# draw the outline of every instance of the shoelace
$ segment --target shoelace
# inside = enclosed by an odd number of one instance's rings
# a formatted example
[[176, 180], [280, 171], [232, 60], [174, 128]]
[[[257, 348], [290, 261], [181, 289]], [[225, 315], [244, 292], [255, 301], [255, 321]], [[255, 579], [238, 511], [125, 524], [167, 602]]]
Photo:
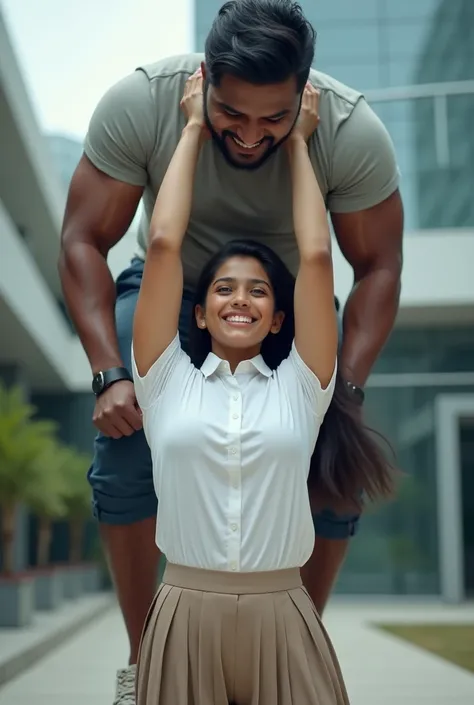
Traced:
[[127, 669], [119, 672], [117, 679], [117, 696], [114, 705], [135, 705], [135, 669]]

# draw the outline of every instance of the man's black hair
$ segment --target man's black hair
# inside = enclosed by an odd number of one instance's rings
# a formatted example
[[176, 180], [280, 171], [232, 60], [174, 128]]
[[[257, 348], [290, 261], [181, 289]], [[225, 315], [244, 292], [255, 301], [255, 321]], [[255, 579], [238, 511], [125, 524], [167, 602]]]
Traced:
[[312, 26], [305, 17], [299, 4], [291, 0], [229, 0], [220, 9], [213, 23], [205, 44], [205, 59], [209, 79], [212, 84], [218, 86], [223, 76], [229, 74], [247, 82], [257, 85], [273, 84], [283, 82], [296, 75], [298, 92], [302, 91], [307, 80], [313, 59], [316, 34]]

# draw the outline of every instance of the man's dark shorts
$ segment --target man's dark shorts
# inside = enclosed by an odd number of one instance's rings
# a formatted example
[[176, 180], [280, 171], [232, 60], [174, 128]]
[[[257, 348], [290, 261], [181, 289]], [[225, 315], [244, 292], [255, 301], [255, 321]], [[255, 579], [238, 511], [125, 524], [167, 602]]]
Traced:
[[[151, 455], [142, 429], [128, 437], [123, 437], [117, 440], [106, 437], [100, 433], [96, 436], [94, 459], [88, 474], [93, 493], [93, 504], [94, 514], [99, 521], [107, 524], [124, 525], [134, 523], [156, 515], [157, 503], [153, 482]], [[133, 317], [143, 272], [143, 262], [139, 259], [134, 259], [131, 264], [117, 279], [117, 298], [115, 314], [120, 353], [125, 366], [131, 371], [131, 344]], [[317, 513], [314, 518], [316, 533], [325, 538], [342, 539], [354, 534], [357, 526], [357, 517], [337, 516], [329, 511]], [[184, 349], [187, 345], [192, 306], [191, 293], [184, 291], [180, 320], [180, 336]]]

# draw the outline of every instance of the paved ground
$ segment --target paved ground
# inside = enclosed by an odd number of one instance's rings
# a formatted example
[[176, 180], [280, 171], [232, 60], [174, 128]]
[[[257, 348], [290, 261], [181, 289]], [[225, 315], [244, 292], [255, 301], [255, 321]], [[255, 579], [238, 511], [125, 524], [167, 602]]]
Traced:
[[31, 625], [22, 629], [6, 628], [0, 628], [0, 687], [8, 681], [66, 642], [80, 630], [104, 615], [109, 610], [116, 605], [112, 595], [108, 593], [98, 593], [84, 596], [77, 600], [69, 600], [63, 603], [57, 610], [51, 611], [37, 612]]
[[[351, 705], [472, 705], [474, 701], [474, 676], [458, 668], [375, 629], [370, 624], [379, 621], [407, 622], [412, 621], [439, 621], [474, 622], [474, 607], [450, 608], [433, 605], [375, 605], [335, 602], [328, 610], [325, 621], [339, 655], [351, 699]], [[125, 663], [126, 655], [125, 635], [118, 610], [112, 609], [34, 667], [0, 690], [0, 705], [111, 705], [113, 698], [114, 674], [116, 669]]]

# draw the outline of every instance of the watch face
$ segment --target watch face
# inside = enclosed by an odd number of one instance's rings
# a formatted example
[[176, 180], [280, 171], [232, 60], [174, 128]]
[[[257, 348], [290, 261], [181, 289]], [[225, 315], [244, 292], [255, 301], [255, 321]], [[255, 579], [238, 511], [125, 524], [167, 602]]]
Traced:
[[94, 376], [92, 384], [92, 390], [95, 395], [97, 395], [101, 393], [103, 389], [104, 385], [104, 376], [102, 372], [99, 372], [98, 374]]

